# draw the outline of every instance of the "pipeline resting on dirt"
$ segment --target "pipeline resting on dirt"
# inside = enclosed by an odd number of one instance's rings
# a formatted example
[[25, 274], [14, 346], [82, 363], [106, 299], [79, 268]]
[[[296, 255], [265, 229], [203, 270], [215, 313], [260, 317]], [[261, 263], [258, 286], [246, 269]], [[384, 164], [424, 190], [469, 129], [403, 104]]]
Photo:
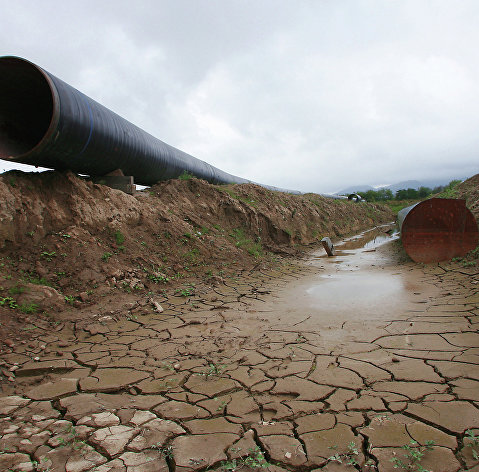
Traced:
[[[227, 173], [165, 143], [149, 134], [38, 66], [24, 59], [11, 56], [0, 57], [0, 159], [61, 170], [68, 170], [93, 176], [102, 176], [120, 168], [125, 175], [134, 176], [136, 184], [153, 185], [159, 181], [178, 177], [185, 171], [214, 184], [243, 183], [255, 183]], [[259, 184], [269, 189], [298, 194], [302, 193]]]
[[457, 257], [462, 257], [475, 248], [478, 242], [479, 234], [477, 223], [473, 215], [466, 206], [465, 200], [437, 198], [432, 198], [401, 210], [398, 214], [398, 222], [401, 232], [401, 237], [404, 248], [413, 261], [427, 263], [445, 261]]
[[[0, 60], [0, 159], [60, 170], [68, 170], [93, 176], [101, 176], [118, 169], [135, 178], [135, 182], [144, 185], [152, 185], [159, 181], [178, 177], [185, 171], [213, 184], [250, 183], [254, 182], [229, 174], [159, 140], [33, 63], [19, 57], [3, 56]], [[258, 184], [268, 189], [297, 194], [302, 192]]]

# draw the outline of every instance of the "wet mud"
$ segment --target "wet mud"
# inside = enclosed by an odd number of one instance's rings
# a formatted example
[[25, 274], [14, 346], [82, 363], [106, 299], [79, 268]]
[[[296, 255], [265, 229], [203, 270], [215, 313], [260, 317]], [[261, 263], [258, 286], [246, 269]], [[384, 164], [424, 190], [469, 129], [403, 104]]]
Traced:
[[427, 470], [442, 471], [479, 470], [479, 336], [477, 329], [479, 318], [479, 270], [454, 263], [423, 266], [399, 260], [394, 236], [381, 227], [345, 241], [336, 247], [337, 255], [328, 259], [321, 248], [304, 261], [285, 263], [276, 270], [258, 270], [208, 290], [197, 290], [194, 296], [157, 297], [155, 310], [146, 298], [131, 306], [128, 320], [100, 313], [92, 323], [61, 322], [54, 331], [40, 322], [31, 326], [31, 343], [17, 346], [2, 359], [2, 368], [12, 379], [0, 399], [0, 469], [30, 471], [182, 471], [267, 469], [272, 470]]

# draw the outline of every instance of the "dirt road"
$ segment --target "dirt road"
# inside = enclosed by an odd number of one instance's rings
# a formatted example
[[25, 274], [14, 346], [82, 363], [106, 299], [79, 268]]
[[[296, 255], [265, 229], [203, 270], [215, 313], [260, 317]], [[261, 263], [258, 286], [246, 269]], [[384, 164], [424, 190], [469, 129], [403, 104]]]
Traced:
[[479, 470], [479, 335], [476, 328], [479, 320], [479, 271], [456, 263], [421, 266], [399, 260], [394, 240], [381, 229], [344, 242], [335, 258], [326, 258], [322, 249], [302, 263], [286, 264], [276, 271], [258, 271], [209, 291], [159, 300], [163, 312], [153, 313], [148, 303], [132, 306], [129, 319], [118, 320], [103, 312], [94, 323], [60, 323], [54, 333], [42, 323], [30, 325], [32, 342], [17, 346], [4, 357], [3, 370], [15, 376], [0, 402], [0, 470], [99, 471], [191, 471], [212, 469], [327, 470], [429, 470], [438, 471]]

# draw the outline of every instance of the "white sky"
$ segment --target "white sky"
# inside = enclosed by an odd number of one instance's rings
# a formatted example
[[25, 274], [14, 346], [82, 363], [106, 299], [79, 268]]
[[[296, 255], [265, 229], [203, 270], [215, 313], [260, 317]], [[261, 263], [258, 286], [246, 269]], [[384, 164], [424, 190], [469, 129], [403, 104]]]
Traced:
[[[29, 59], [160, 139], [227, 172], [262, 183], [305, 191], [332, 192], [351, 185], [396, 183], [400, 180], [466, 177], [479, 173], [479, 0], [165, 0], [92, 0], [0, 0], [0, 55], [16, 55]], [[11, 167], [6, 161], [0, 161], [0, 171]]]

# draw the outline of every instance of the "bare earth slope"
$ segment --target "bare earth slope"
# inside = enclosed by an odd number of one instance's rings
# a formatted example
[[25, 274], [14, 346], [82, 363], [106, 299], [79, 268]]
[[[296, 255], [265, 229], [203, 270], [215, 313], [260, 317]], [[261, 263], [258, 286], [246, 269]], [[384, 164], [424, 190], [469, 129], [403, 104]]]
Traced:
[[122, 307], [139, 299], [166, 293], [189, 294], [255, 267], [274, 263], [276, 254], [299, 254], [308, 245], [316, 243], [324, 236], [336, 237], [361, 230], [392, 219], [388, 210], [380, 206], [327, 199], [313, 194], [298, 196], [269, 191], [254, 185], [214, 186], [197, 179], [168, 181], [132, 196], [105, 186], [92, 184], [70, 173], [51, 172], [26, 174], [19, 172], [9, 172], [0, 177], [0, 302], [0, 316], [4, 322], [0, 327], [0, 350], [3, 340], [19, 335], [15, 320], [44, 318], [57, 322], [66, 319], [87, 319], [108, 307], [108, 311], [127, 313]]

